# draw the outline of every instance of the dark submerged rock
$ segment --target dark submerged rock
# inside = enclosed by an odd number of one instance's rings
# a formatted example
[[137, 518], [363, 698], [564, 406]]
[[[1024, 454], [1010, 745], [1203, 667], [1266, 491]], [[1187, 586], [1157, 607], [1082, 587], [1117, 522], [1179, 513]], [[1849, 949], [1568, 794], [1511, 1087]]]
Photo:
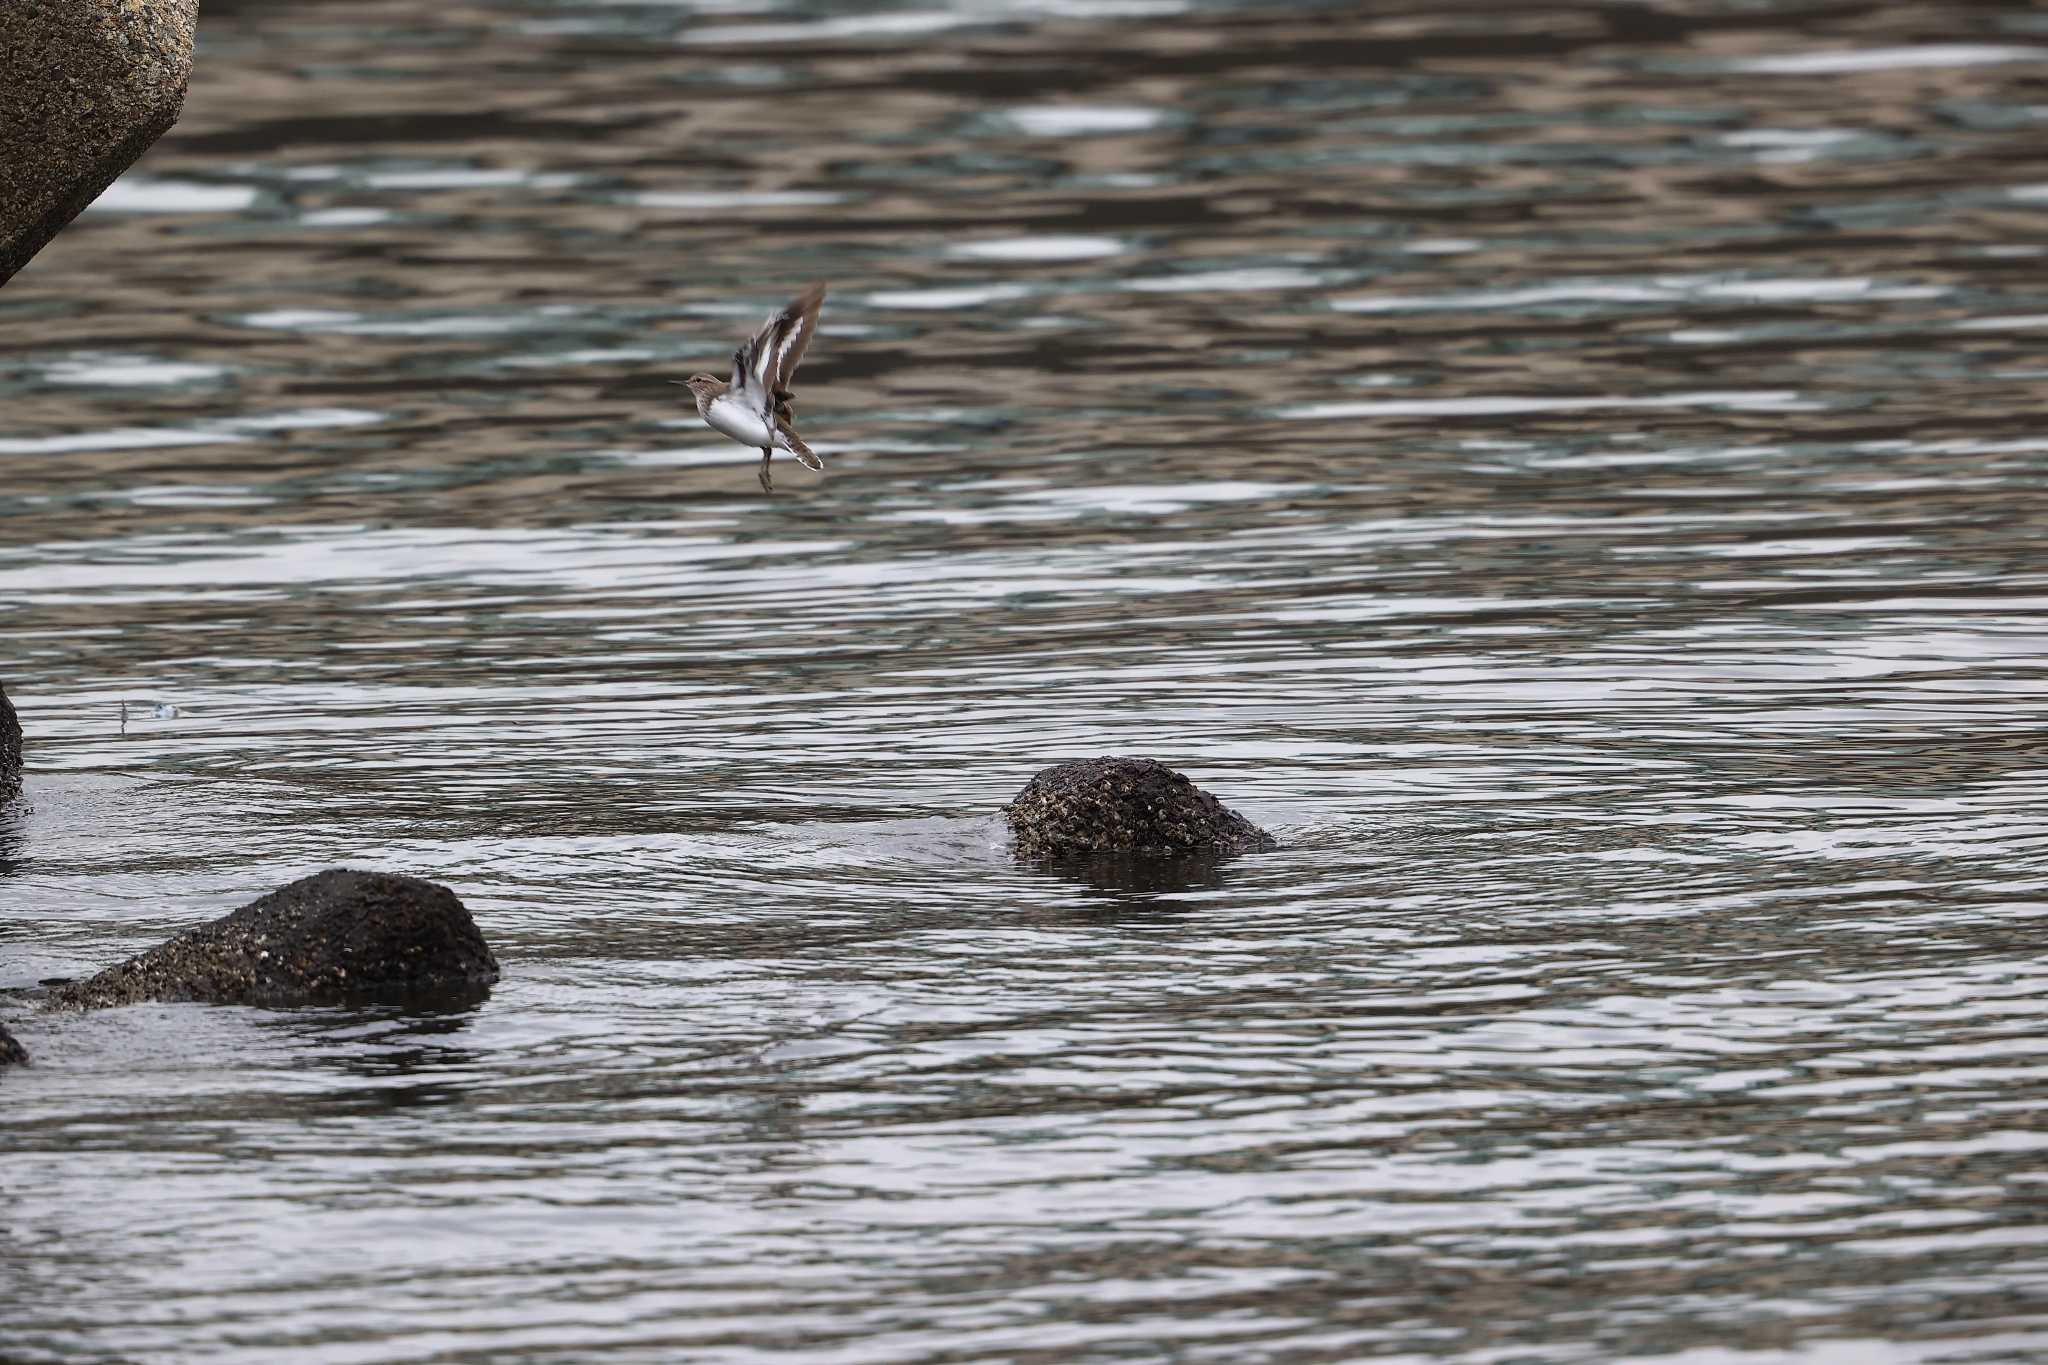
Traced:
[[283, 1005], [481, 989], [498, 979], [499, 967], [472, 918], [452, 891], [439, 884], [404, 875], [335, 869], [298, 880], [218, 920], [205, 924], [85, 981], [57, 987], [51, 1002], [79, 1009], [155, 1000]]
[[0, 1068], [12, 1065], [28, 1065], [30, 1060], [26, 1051], [4, 1026], [0, 1026]]
[[1154, 760], [1108, 757], [1061, 763], [1037, 773], [1005, 810], [1020, 857], [1053, 857], [1085, 853], [1122, 853], [1165, 856], [1199, 853], [1269, 851], [1279, 846], [1271, 836], [1228, 808], [1185, 776]]
[[198, 0], [0, 0], [0, 161], [0, 284], [5, 282], [155, 142], [179, 115], [190, 73]]
[[22, 766], [22, 732], [15, 712], [5, 695], [4, 687], [0, 687], [0, 806], [20, 795]]

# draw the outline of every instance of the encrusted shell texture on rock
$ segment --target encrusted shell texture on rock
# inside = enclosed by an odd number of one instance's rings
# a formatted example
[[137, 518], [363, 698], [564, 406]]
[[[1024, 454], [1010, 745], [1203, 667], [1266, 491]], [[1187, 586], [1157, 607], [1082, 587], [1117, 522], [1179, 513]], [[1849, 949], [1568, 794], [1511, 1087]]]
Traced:
[[1051, 766], [1035, 775], [1005, 810], [1020, 857], [1042, 857], [1076, 853], [1113, 852], [1167, 856], [1197, 852], [1246, 852], [1276, 849], [1276, 840], [1177, 772], [1154, 760], [1107, 756]]

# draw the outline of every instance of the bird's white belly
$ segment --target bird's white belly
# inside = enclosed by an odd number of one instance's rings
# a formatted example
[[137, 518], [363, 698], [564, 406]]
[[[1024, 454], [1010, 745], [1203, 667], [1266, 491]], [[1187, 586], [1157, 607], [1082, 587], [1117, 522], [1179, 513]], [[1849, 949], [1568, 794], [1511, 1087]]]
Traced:
[[705, 416], [710, 426], [734, 440], [757, 448], [776, 446], [775, 434], [761, 414], [726, 396], [719, 396], [708, 405]]

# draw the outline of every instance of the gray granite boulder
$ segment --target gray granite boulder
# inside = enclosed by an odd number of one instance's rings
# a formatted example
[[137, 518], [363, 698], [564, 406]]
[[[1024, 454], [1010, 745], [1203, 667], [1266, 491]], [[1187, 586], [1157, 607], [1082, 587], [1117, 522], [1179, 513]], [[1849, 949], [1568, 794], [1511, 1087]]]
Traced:
[[1185, 776], [1153, 760], [1111, 757], [1064, 762], [1039, 772], [1005, 809], [1019, 856], [1037, 858], [1075, 854], [1120, 853], [1162, 856], [1265, 851], [1279, 847], [1273, 838], [1199, 788]]
[[4, 1026], [0, 1026], [0, 1067], [29, 1064], [28, 1054], [18, 1041], [8, 1032]]
[[93, 1008], [154, 1000], [280, 1005], [334, 1003], [353, 999], [477, 992], [498, 979], [499, 967], [468, 911], [449, 888], [415, 877], [335, 868], [301, 879], [89, 979], [54, 988], [50, 1002], [58, 1007]]
[[180, 114], [191, 67], [198, 0], [0, 0], [0, 175], [0, 285], [4, 283], [155, 142]]
[[22, 765], [22, 733], [16, 713], [6, 697], [4, 687], [0, 687], [0, 806], [19, 795], [21, 787]]

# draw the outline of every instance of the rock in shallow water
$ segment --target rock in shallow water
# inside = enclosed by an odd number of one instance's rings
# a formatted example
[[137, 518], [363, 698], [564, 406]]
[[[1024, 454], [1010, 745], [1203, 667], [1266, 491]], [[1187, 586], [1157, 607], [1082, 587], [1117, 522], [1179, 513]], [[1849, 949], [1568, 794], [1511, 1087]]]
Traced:
[[1040, 771], [1005, 809], [1019, 856], [1038, 857], [1107, 852], [1168, 856], [1193, 853], [1268, 851], [1278, 847], [1277, 841], [1175, 771], [1153, 760], [1110, 757], [1067, 762]]
[[282, 1005], [483, 988], [498, 979], [499, 968], [475, 923], [452, 890], [435, 883], [403, 875], [335, 869], [304, 878], [85, 981], [55, 988], [53, 1004], [88, 1009], [151, 1000]]
[[178, 118], [191, 68], [197, 0], [0, 0], [0, 191], [0, 284], [5, 282], [142, 154]]
[[28, 1054], [18, 1041], [4, 1028], [0, 1025], [0, 1067], [29, 1064]]
[[5, 695], [4, 688], [0, 688], [0, 805], [19, 795], [22, 764], [22, 732], [15, 712]]

